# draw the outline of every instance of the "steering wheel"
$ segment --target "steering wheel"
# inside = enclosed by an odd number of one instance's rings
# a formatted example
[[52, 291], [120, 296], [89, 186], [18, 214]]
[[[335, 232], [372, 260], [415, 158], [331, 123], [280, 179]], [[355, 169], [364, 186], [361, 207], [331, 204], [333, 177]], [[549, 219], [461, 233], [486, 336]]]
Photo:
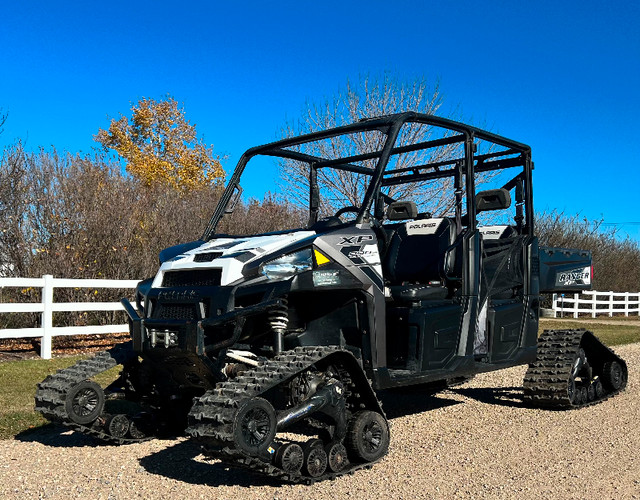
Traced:
[[353, 206], [347, 206], [340, 209], [335, 213], [334, 217], [339, 217], [346, 213], [351, 212], [358, 214], [360, 212], [360, 208], [356, 206], [352, 205]]

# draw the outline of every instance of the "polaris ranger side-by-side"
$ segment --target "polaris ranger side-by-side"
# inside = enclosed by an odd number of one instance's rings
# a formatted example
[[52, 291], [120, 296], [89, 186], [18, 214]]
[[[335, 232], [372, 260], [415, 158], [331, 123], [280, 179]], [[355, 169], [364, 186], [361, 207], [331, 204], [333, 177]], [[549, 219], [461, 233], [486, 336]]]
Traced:
[[[586, 330], [551, 330], [537, 338], [541, 292], [589, 290], [592, 276], [590, 253], [586, 251], [539, 247], [534, 228], [531, 151], [528, 146], [468, 125], [433, 116], [409, 112], [375, 118], [250, 149], [241, 158], [201, 240], [163, 250], [157, 275], [139, 284], [134, 305], [123, 299], [130, 323], [131, 342], [49, 376], [37, 387], [36, 408], [47, 418], [113, 443], [135, 442], [166, 433], [184, 432], [200, 443], [208, 454], [225, 462], [293, 482], [308, 482], [335, 477], [375, 463], [387, 453], [390, 437], [388, 423], [377, 396], [377, 390], [419, 384], [427, 388], [441, 388], [479, 373], [529, 363], [524, 382], [524, 401], [530, 405], [567, 409], [598, 403], [626, 387], [627, 364]], [[293, 163], [306, 174], [309, 220], [305, 227], [258, 235], [220, 234], [220, 226], [239, 198], [241, 177], [250, 161], [265, 157]], [[337, 202], [331, 179], [350, 179], [361, 197], [357, 205], [347, 202], [332, 215], [325, 212]], [[104, 389], [91, 378], [120, 363], [120, 378]], [[429, 139], [412, 140], [419, 127], [430, 127]], [[370, 145], [351, 154], [343, 144]], [[492, 189], [479, 190], [477, 186], [496, 184]]]

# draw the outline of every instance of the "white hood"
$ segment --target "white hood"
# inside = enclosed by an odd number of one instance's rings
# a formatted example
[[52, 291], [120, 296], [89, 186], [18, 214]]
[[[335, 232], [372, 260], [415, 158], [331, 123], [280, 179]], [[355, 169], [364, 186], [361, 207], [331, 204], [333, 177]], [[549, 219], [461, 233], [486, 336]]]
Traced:
[[[198, 247], [165, 262], [161, 266], [153, 282], [153, 288], [161, 287], [165, 271], [208, 269], [222, 269], [221, 285], [228, 285], [242, 278], [242, 269], [245, 264], [263, 255], [274, 253], [283, 248], [303, 239], [315, 236], [315, 231], [297, 231], [289, 233], [274, 235], [238, 237], [234, 238], [220, 238], [211, 240]], [[205, 254], [210, 254], [214, 252], [222, 254], [209, 261], [195, 262], [196, 255]]]

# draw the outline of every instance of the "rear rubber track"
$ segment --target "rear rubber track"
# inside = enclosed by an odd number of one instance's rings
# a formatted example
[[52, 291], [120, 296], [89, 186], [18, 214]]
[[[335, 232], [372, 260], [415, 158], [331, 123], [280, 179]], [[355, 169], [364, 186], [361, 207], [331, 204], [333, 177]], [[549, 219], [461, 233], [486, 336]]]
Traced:
[[70, 367], [59, 370], [55, 374], [47, 376], [42, 382], [38, 384], [35, 399], [35, 410], [42, 414], [45, 418], [55, 423], [59, 423], [74, 430], [113, 444], [123, 444], [139, 442], [151, 439], [151, 437], [136, 439], [130, 437], [118, 438], [106, 433], [100, 424], [106, 419], [107, 415], [103, 414], [92, 424], [82, 425], [75, 422], [70, 419], [65, 408], [66, 396], [74, 386], [120, 364], [124, 364], [135, 356], [129, 345], [125, 344], [97, 354], [92, 358], [80, 361]]
[[[594, 405], [606, 400], [622, 391], [626, 387], [627, 374], [626, 363], [609, 348], [603, 344], [591, 333], [583, 330], [545, 330], [539, 339], [537, 358], [535, 362], [530, 364], [524, 379], [524, 401], [534, 406], [562, 410], [579, 408]], [[588, 401], [577, 404], [570, 399], [568, 389], [569, 380], [572, 375], [573, 364], [579, 352], [585, 334], [591, 335], [597, 344], [597, 352], [592, 351], [588, 357], [591, 364], [596, 366], [604, 364], [605, 360], [613, 359], [619, 362], [624, 374], [622, 386], [617, 390], [605, 390], [603, 396], [592, 401]]]

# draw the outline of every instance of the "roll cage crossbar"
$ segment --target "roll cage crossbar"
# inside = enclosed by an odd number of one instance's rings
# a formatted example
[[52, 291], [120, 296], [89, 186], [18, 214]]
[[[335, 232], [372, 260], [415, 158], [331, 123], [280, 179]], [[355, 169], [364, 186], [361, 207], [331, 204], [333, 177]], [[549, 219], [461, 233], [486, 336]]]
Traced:
[[[240, 159], [203, 235], [205, 241], [212, 238], [236, 191], [240, 190], [240, 178], [249, 160], [256, 156], [268, 156], [301, 162], [309, 164], [310, 200], [310, 223], [317, 219], [319, 199], [317, 173], [320, 168], [332, 168], [370, 176], [370, 182], [355, 222], [360, 225], [368, 218], [372, 205], [381, 198], [381, 187], [416, 182], [422, 182], [445, 177], [453, 177], [456, 197], [456, 219], [460, 219], [462, 204], [462, 194], [466, 186], [469, 228], [475, 229], [475, 173], [518, 167], [524, 169], [503, 187], [509, 189], [516, 188], [516, 202], [521, 213], [523, 204], [527, 207], [526, 214], [519, 213], [531, 234], [533, 230], [532, 188], [531, 177], [533, 165], [529, 146], [481, 129], [445, 118], [413, 112], [406, 112], [374, 118], [368, 118], [352, 124], [285, 139], [247, 150]], [[335, 158], [325, 158], [305, 153], [291, 148], [299, 148], [304, 145], [341, 136], [374, 131], [384, 134], [385, 138], [381, 148], [377, 151]], [[391, 156], [460, 144], [462, 153], [457, 157], [401, 168], [387, 170]], [[445, 130], [445, 137], [404, 145], [396, 145], [403, 125], [413, 123], [437, 127]], [[476, 140], [486, 141], [490, 146], [506, 149], [482, 154], [477, 154]], [[372, 168], [356, 164], [360, 162], [378, 160]]]

